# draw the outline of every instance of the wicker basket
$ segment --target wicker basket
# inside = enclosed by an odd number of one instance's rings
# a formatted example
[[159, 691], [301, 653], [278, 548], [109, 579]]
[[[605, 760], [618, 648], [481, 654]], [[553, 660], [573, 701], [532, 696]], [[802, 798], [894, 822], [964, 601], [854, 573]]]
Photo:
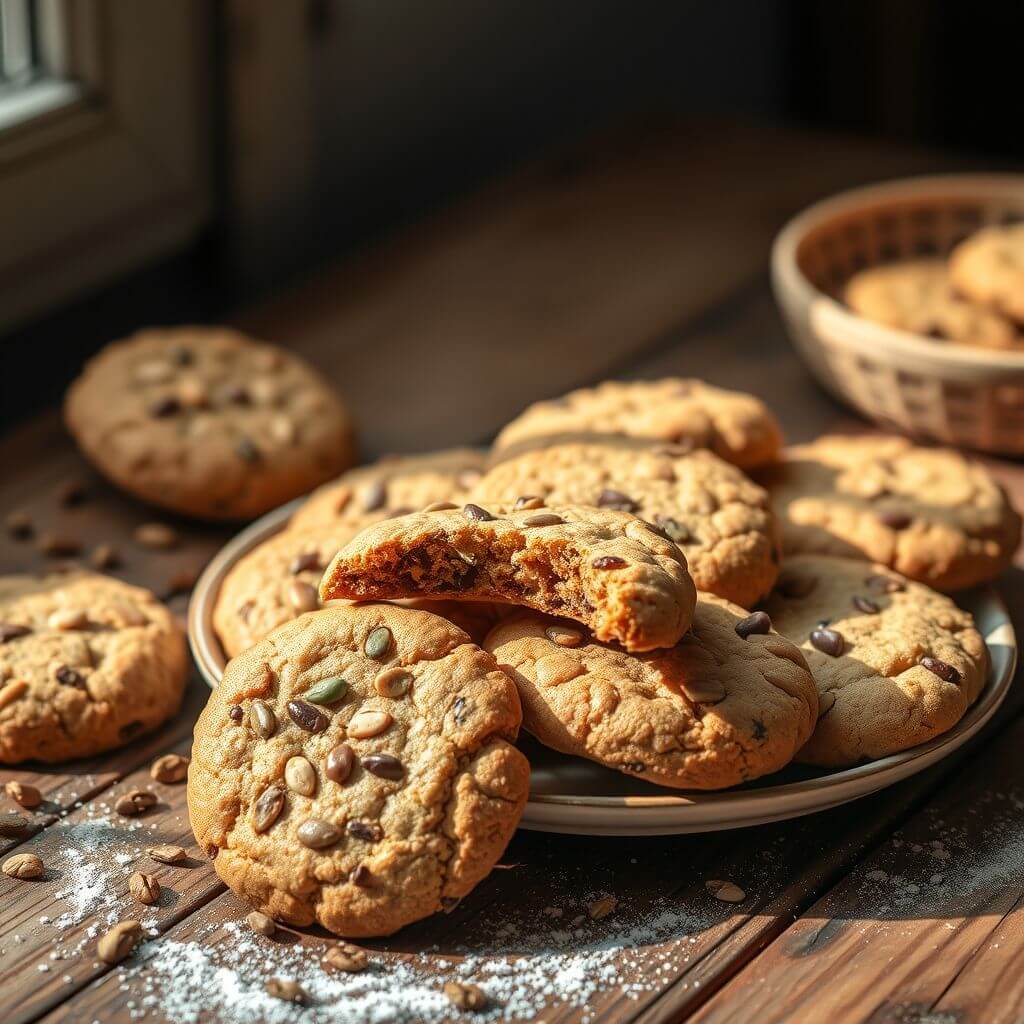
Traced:
[[771, 255], [774, 291], [795, 345], [821, 383], [837, 397], [885, 427], [944, 443], [1000, 454], [1024, 455], [1024, 352], [1005, 352], [935, 340], [875, 323], [853, 313], [837, 299], [846, 280], [862, 267], [900, 259], [947, 254], [959, 241], [983, 225], [1024, 220], [1024, 175], [958, 175], [901, 180], [851, 191], [816, 204], [793, 219], [778, 236]]

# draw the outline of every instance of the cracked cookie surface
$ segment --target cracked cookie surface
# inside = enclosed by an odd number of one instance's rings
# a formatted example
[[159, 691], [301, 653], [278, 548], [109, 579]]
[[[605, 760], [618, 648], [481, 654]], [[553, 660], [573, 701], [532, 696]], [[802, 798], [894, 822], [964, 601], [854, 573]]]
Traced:
[[524, 708], [524, 727], [546, 745], [663, 786], [694, 789], [716, 789], [734, 785], [783, 768], [809, 736], [817, 713], [817, 690], [798, 647], [775, 633], [752, 634], [743, 639], [735, 629], [748, 613], [724, 600], [703, 593], [698, 599], [692, 629], [676, 647], [634, 656], [615, 646], [596, 643], [575, 624], [531, 613], [508, 619], [493, 629], [484, 644], [516, 681]]
[[795, 554], [823, 554], [863, 558], [884, 564], [909, 577], [944, 591], [956, 590], [991, 580], [1008, 565], [1020, 540], [1021, 519], [987, 468], [954, 450], [919, 447], [903, 437], [880, 435], [847, 436], [833, 435], [787, 450], [784, 461], [758, 477], [769, 489], [782, 532], [784, 552]]
[[1024, 324], [1024, 223], [982, 229], [958, 245], [950, 255], [950, 274], [955, 287], [972, 300], [990, 307], [1020, 324]]
[[801, 646], [819, 689], [820, 716], [813, 735], [797, 760], [821, 766], [844, 766], [882, 757], [923, 743], [952, 728], [979, 696], [988, 674], [988, 651], [969, 613], [962, 611], [947, 597], [893, 573], [885, 566], [850, 559], [818, 556], [798, 556], [787, 560], [777, 588], [764, 606], [779, 631]]
[[197, 842], [213, 859], [217, 874], [235, 891], [274, 919], [296, 925], [318, 924], [346, 937], [385, 935], [437, 911], [450, 909], [491, 870], [518, 824], [528, 795], [529, 765], [513, 744], [522, 719], [515, 686], [490, 656], [452, 624], [427, 612], [381, 604], [325, 607], [285, 625], [232, 661], [197, 723], [188, 786], [189, 814]]
[[188, 515], [212, 519], [251, 518], [306, 492], [354, 462], [353, 428], [346, 409], [325, 379], [299, 358], [275, 346], [259, 343], [228, 329], [185, 327], [147, 330], [108, 346], [89, 362], [67, 393], [63, 414], [69, 429], [85, 456], [118, 487], [146, 501]]
[[673, 645], [689, 627], [697, 594], [682, 551], [647, 524], [629, 513], [576, 506], [523, 510], [489, 509], [470, 503], [462, 509], [447, 509], [390, 519], [367, 528], [340, 550], [321, 581], [321, 599], [369, 600], [420, 597], [436, 597], [512, 603], [585, 622], [599, 639], [616, 641], [632, 651]]
[[723, 460], [746, 469], [774, 461], [782, 446], [782, 431], [774, 415], [760, 399], [744, 393], [717, 388], [696, 379], [668, 378], [659, 380], [629, 382], [607, 381], [595, 387], [573, 391], [558, 399], [536, 402], [502, 429], [495, 442], [495, 452], [505, 454], [572, 441], [596, 441], [608, 436], [622, 436], [678, 443], [711, 450]]
[[26, 760], [61, 761], [110, 750], [156, 728], [178, 710], [189, 671], [184, 635], [169, 611], [149, 592], [104, 576], [81, 573], [36, 577], [20, 576], [0, 577], [0, 762], [14, 763]]
[[600, 444], [571, 443], [519, 454], [492, 466], [474, 490], [470, 500], [480, 504], [512, 504], [521, 497], [537, 496], [549, 505], [573, 504], [622, 509], [656, 525], [681, 547], [698, 590], [709, 592], [749, 608], [769, 591], [778, 573], [779, 543], [767, 493], [736, 468], [706, 450], [691, 451], [636, 440], [608, 438]]

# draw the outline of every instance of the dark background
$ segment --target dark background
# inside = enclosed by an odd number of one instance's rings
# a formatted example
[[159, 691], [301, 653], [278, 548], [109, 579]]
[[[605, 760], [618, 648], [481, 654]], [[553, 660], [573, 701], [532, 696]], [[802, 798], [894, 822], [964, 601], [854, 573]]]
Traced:
[[624, 3], [595, 0], [393, 3], [355, 7], [338, 0], [313, 0], [307, 4], [308, 30], [318, 53], [312, 191], [285, 244], [268, 246], [274, 257], [241, 267], [233, 243], [230, 146], [223, 70], [236, 44], [223, 5], [210, 4], [215, 56], [210, 72], [216, 214], [195, 245], [2, 338], [0, 425], [57, 399], [86, 356], [107, 341], [147, 324], [220, 319], [246, 300], [285, 285], [324, 261], [339, 258], [520, 163], [592, 132], [639, 118], [669, 115], [724, 116], [799, 125], [814, 131], [852, 133], [967, 154], [981, 167], [1013, 167], [1022, 155], [1020, 66], [1024, 5], [883, 0], [856, 3], [753, 0]]

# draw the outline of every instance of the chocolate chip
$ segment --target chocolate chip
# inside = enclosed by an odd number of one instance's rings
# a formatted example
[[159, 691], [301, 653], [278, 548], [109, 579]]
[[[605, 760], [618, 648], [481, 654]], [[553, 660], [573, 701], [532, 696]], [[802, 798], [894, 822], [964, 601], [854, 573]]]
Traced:
[[463, 511], [465, 516], [471, 520], [480, 521], [492, 521], [495, 517], [489, 512], [478, 505], [470, 503], [464, 506]]
[[320, 733], [326, 730], [329, 723], [329, 717], [312, 705], [302, 700], [295, 699], [288, 702], [287, 707], [289, 715], [294, 723], [302, 729], [311, 733]]
[[85, 484], [79, 480], [67, 480], [58, 487], [55, 495], [59, 504], [65, 507], [71, 507], [79, 505], [84, 502], [88, 494]]
[[877, 513], [878, 520], [884, 525], [895, 531], [903, 530], [911, 524], [912, 519], [909, 514], [895, 510], [884, 510]]
[[591, 562], [591, 566], [596, 569], [605, 570], [618, 569], [624, 567], [628, 564], [626, 560], [618, 556], [612, 555], [596, 556]]
[[348, 833], [356, 838], [369, 842], [379, 842], [383, 837], [383, 830], [377, 825], [357, 820], [349, 820], [346, 826]]
[[81, 545], [79, 541], [73, 538], [53, 533], [46, 533], [39, 539], [38, 546], [40, 552], [49, 557], [69, 557], [79, 554], [81, 550]]
[[240, 705], [235, 704], [230, 706], [228, 714], [230, 719], [236, 723], [241, 722], [244, 716], [244, 712]]
[[514, 510], [534, 510], [544, 507], [545, 503], [543, 497], [532, 495], [525, 495], [517, 498], [514, 504]]
[[751, 635], [760, 634], [768, 634], [772, 628], [771, 618], [764, 611], [757, 611], [738, 621], [735, 625], [735, 631], [741, 638], [746, 639]]
[[61, 665], [55, 670], [54, 675], [59, 684], [84, 689], [84, 682], [80, 673], [76, 670], [66, 665]]
[[360, 763], [364, 769], [381, 778], [394, 781], [400, 781], [404, 776], [404, 768], [401, 761], [392, 755], [384, 754], [372, 754], [361, 758]]
[[627, 495], [622, 492], [612, 489], [604, 489], [599, 494], [597, 498], [597, 507], [609, 508], [629, 512], [635, 511], [638, 506], [636, 502]]
[[879, 574], [867, 578], [865, 581], [866, 586], [875, 591], [881, 593], [890, 593], [901, 592], [905, 590], [906, 586], [904, 582], [893, 577]]
[[810, 633], [810, 642], [816, 649], [832, 657], [837, 657], [841, 655], [845, 646], [845, 640], [841, 633], [833, 629], [827, 628], [817, 628]]
[[144, 728], [144, 723], [139, 720], [133, 720], [120, 727], [119, 731], [119, 735], [122, 740], [126, 740], [135, 736], [142, 732]]
[[21, 510], [17, 510], [10, 513], [6, 518], [5, 523], [7, 531], [13, 538], [21, 540], [27, 539], [31, 537], [34, 531], [33, 523], [27, 512]]
[[290, 563], [289, 570], [292, 575], [296, 575], [302, 572], [309, 571], [317, 571], [321, 569], [321, 565], [318, 552], [314, 551], [308, 551], [295, 556]]
[[672, 517], [658, 515], [655, 518], [655, 524], [665, 535], [669, 540], [677, 544], [681, 544], [689, 542], [693, 540], [693, 536], [690, 530], [683, 524]]
[[880, 610], [879, 605], [870, 598], [859, 595], [854, 595], [852, 599], [852, 603], [855, 609], [865, 614], [877, 614]]
[[369, 868], [364, 864], [359, 864], [350, 872], [348, 880], [353, 884], [359, 887], [366, 888], [371, 886], [373, 881], [373, 875]]
[[179, 399], [173, 395], [165, 395], [151, 403], [148, 410], [150, 416], [157, 419], [166, 418], [175, 414], [180, 410], [181, 406]]
[[790, 573], [784, 573], [779, 579], [775, 588], [776, 592], [786, 599], [800, 599], [809, 595], [816, 587], [818, 582], [816, 577], [804, 574]]
[[325, 775], [337, 784], [344, 784], [350, 776], [355, 763], [355, 755], [351, 746], [343, 743], [333, 748], [327, 756], [325, 764]]
[[28, 635], [32, 632], [31, 628], [20, 624], [0, 622], [0, 645], [15, 639]]
[[249, 405], [251, 402], [251, 397], [249, 392], [243, 385], [235, 384], [230, 386], [225, 390], [224, 395], [225, 399], [229, 402], [238, 405]]
[[258, 448], [252, 440], [246, 437], [242, 437], [237, 441], [236, 448], [236, 452], [241, 459], [249, 463], [253, 463], [258, 462], [261, 458], [261, 454]]
[[379, 626], [370, 631], [367, 635], [364, 642], [364, 652], [367, 657], [378, 660], [386, 656], [391, 649], [393, 637], [390, 629], [385, 626]]
[[369, 512], [379, 510], [385, 506], [387, 498], [387, 485], [385, 481], [377, 480], [370, 483], [368, 487], [364, 490], [362, 505], [364, 511]]
[[961, 681], [961, 676], [959, 671], [955, 667], [940, 659], [929, 656], [923, 656], [918, 664], [947, 682], [959, 685]]
[[173, 363], [179, 366], [184, 366], [191, 365], [194, 359], [193, 354], [189, 349], [181, 345], [174, 345], [168, 352], [168, 356]]

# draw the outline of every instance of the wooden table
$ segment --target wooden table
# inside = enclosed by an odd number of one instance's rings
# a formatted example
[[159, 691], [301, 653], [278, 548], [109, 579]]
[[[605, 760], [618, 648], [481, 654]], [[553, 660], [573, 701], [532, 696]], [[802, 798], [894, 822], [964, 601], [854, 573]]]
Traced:
[[[1022, 695], [1014, 692], [994, 723], [965, 753], [883, 793], [815, 817], [733, 833], [658, 839], [587, 839], [519, 832], [498, 869], [454, 911], [367, 946], [380, 952], [363, 1010], [400, 1020], [387, 995], [440, 986], [447, 957], [504, 952], [494, 963], [513, 961], [502, 1011], [547, 1020], [654, 1021], [1007, 1022], [1024, 1020], [1024, 793]], [[304, 352], [330, 372], [358, 415], [368, 455], [484, 440], [528, 401], [609, 376], [695, 375], [757, 393], [773, 404], [793, 441], [855, 421], [816, 388], [787, 344], [767, 287], [767, 245], [783, 219], [810, 200], [859, 181], [950, 167], [950, 161], [898, 149], [747, 126], [683, 123], [607, 136], [520, 173], [409, 232], [239, 316], [239, 324]], [[0, 878], [0, 1018], [4, 1021], [182, 1021], [190, 1018], [166, 980], [196, 953], [227, 958], [255, 979], [281, 972], [282, 959], [323, 948], [323, 934], [289, 935], [258, 947], [238, 926], [247, 908], [223, 887], [191, 841], [182, 787], [153, 784], [147, 770], [155, 755], [189, 748], [191, 726], [206, 694], [196, 678], [181, 714], [164, 731], [109, 756], [64, 767], [0, 771], [0, 780], [20, 779], [41, 787], [47, 799], [31, 837], [1, 847], [35, 852], [56, 869], [37, 883]], [[131, 526], [160, 516], [111, 492], [80, 461], [52, 414], [0, 440], [0, 513], [26, 507], [41, 531], [122, 548], [124, 578], [149, 585], [183, 611], [191, 579], [231, 530], [180, 525], [186, 541], [178, 551], [154, 554], [131, 541]], [[152, 941], [124, 967], [110, 969], [95, 960], [95, 932], [139, 909], [123, 897], [133, 856], [154, 841], [186, 845], [195, 856], [184, 867], [158, 866], [166, 897], [150, 913]], [[151, 784], [161, 799], [135, 832], [102, 826], [118, 793]], [[226, 1010], [221, 982], [199, 972], [190, 982], [208, 1020], [262, 1020], [262, 1010]], [[47, 561], [34, 544], [0, 539], [3, 570], [40, 570]], [[1024, 620], [1024, 578], [1016, 567], [999, 584], [1018, 624]], [[709, 877], [735, 881], [748, 896], [735, 906], [717, 902], [704, 891]], [[354, 1004], [332, 1001], [309, 1020], [359, 1020]], [[87, 483], [86, 502], [61, 506], [59, 490], [70, 479]], [[1024, 498], [1024, 469], [994, 462], [999, 477]], [[568, 975], [553, 979], [542, 947], [559, 944]], [[618, 902], [610, 916], [591, 921], [586, 905], [610, 893]], [[108, 865], [92, 886], [85, 884], [93, 860]]]

